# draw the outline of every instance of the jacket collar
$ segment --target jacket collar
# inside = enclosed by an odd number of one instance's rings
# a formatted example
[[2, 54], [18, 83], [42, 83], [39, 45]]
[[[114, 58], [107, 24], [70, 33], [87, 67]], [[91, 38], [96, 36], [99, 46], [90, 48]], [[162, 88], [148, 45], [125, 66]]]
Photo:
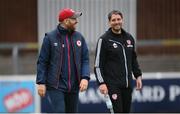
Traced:
[[73, 35], [71, 34], [75, 31], [71, 31], [67, 29], [66, 29], [59, 24], [57, 27], [57, 31], [58, 30], [60, 34], [64, 34]]
[[114, 36], [120, 36], [125, 34], [127, 32], [125, 30], [121, 28], [121, 34], [116, 34], [112, 32], [112, 28], [110, 28], [107, 30], [107, 34], [108, 33]]

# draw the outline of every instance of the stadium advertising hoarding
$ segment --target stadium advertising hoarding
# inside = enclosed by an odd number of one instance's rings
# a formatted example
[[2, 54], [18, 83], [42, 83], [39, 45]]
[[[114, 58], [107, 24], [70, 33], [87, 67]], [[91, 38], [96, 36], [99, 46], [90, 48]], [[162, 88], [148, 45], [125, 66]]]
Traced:
[[[152, 112], [180, 112], [180, 107], [179, 109], [180, 103], [180, 74], [178, 73], [144, 73], [143, 76], [144, 76], [143, 83], [143, 87], [141, 91], [137, 91], [136, 88], [133, 88], [133, 92], [132, 107], [131, 112], [147, 112], [145, 113]], [[100, 93], [97, 86], [96, 82], [94, 78], [93, 77], [89, 84], [89, 87], [87, 91], [79, 94], [79, 102], [80, 100], [79, 108], [79, 112], [83, 112], [92, 113], [97, 112], [95, 113], [101, 112], [101, 113], [105, 112], [109, 112], [109, 111], [106, 107], [105, 100], [103, 96]], [[48, 106], [48, 101], [45, 97], [42, 101], [41, 106], [42, 112], [46, 112], [50, 111], [51, 112], [50, 106]]]
[[[133, 87], [132, 112], [147, 112], [145, 113], [152, 112], [180, 112], [180, 107], [179, 109], [180, 103], [180, 73], [143, 73], [144, 78], [143, 81], [143, 87], [141, 91], [137, 91]], [[39, 98], [36, 91], [35, 84], [35, 75], [30, 76], [24, 75], [22, 76], [0, 76], [0, 113], [13, 112], [24, 112], [28, 112], [32, 113], [37, 112], [51, 112], [50, 104], [49, 104], [47, 99], [45, 96], [41, 101], [41, 105], [39, 100]], [[88, 90], [79, 94], [79, 112], [85, 112], [89, 113], [94, 112], [98, 113], [99, 112], [109, 112], [109, 111], [106, 107], [105, 100], [104, 96], [99, 92], [98, 87], [93, 75], [91, 76], [91, 81], [90, 81]]]
[[159, 80], [151, 79], [145, 80], [143, 81], [144, 85], [141, 91], [137, 91], [134, 89], [133, 93], [133, 97], [132, 102], [133, 100], [132, 111], [135, 112], [163, 112], [180, 112], [180, 107], [179, 109], [180, 103], [180, 78], [176, 79], [176, 78], [174, 79], [157, 79]]
[[[179, 109], [180, 103], [180, 77], [173, 78], [167, 78], [163, 77], [165, 78], [158, 78], [144, 79], [143, 81], [143, 85], [144, 85], [141, 91], [137, 91], [136, 88], [133, 88], [132, 108], [131, 112], [147, 112], [145, 113], [154, 112], [180, 112], [180, 107]], [[80, 96], [80, 112], [109, 112], [106, 107], [104, 101], [104, 97], [101, 95], [100, 94], [97, 88], [98, 87], [92, 86], [97, 84], [96, 83], [94, 80], [94, 82], [92, 81], [89, 88], [86, 93], [81, 93]]]
[[31, 80], [31, 79], [27, 77], [26, 79], [21, 76], [16, 77], [10, 76], [8, 77], [0, 77], [1, 81], [0, 79], [0, 113], [9, 113], [7, 112], [16, 113], [32, 113], [36, 111], [35, 105], [37, 102], [35, 101], [37, 101], [35, 97], [35, 92], [36, 94], [34, 80]]

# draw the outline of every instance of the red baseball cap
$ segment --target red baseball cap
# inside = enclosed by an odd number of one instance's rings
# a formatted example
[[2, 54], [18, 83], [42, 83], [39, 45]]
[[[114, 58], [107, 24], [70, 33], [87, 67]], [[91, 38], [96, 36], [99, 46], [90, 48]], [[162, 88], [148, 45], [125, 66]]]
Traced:
[[77, 18], [81, 16], [83, 14], [80, 12], [76, 12], [72, 9], [68, 8], [63, 8], [65, 9], [60, 10], [58, 18], [59, 18], [59, 22], [61, 22], [65, 19], [70, 18]]

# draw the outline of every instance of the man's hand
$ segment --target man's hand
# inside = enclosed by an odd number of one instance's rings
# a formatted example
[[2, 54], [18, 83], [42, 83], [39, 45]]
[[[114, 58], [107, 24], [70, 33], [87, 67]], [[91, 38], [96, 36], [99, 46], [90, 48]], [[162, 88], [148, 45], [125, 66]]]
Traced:
[[140, 75], [136, 80], [136, 90], [138, 90], [142, 89], [142, 77]]
[[108, 90], [106, 84], [101, 84], [99, 87], [100, 92], [105, 95], [108, 94]]
[[80, 88], [81, 93], [82, 92], [86, 90], [87, 90], [88, 84], [88, 80], [84, 79], [82, 79], [79, 86]]
[[38, 94], [42, 97], [44, 97], [46, 92], [46, 86], [43, 84], [38, 84], [37, 86]]

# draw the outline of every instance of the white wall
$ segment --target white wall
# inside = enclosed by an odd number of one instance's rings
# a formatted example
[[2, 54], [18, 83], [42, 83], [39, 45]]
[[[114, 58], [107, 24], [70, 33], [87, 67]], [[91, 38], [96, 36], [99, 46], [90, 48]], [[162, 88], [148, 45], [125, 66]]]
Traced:
[[107, 15], [111, 10], [115, 9], [119, 10], [123, 13], [125, 22], [123, 27], [135, 37], [136, 35], [136, 0], [38, 0], [38, 34], [39, 44], [41, 44], [44, 36], [44, 33], [50, 31], [55, 28], [58, 23], [57, 18], [58, 13], [60, 9], [67, 7], [71, 8], [78, 11], [80, 11], [84, 14], [79, 18], [79, 22], [77, 30], [81, 32], [85, 37], [87, 42], [90, 49], [90, 50], [94, 50], [96, 46], [96, 42], [100, 35], [104, 33], [108, 28], [108, 23]]

